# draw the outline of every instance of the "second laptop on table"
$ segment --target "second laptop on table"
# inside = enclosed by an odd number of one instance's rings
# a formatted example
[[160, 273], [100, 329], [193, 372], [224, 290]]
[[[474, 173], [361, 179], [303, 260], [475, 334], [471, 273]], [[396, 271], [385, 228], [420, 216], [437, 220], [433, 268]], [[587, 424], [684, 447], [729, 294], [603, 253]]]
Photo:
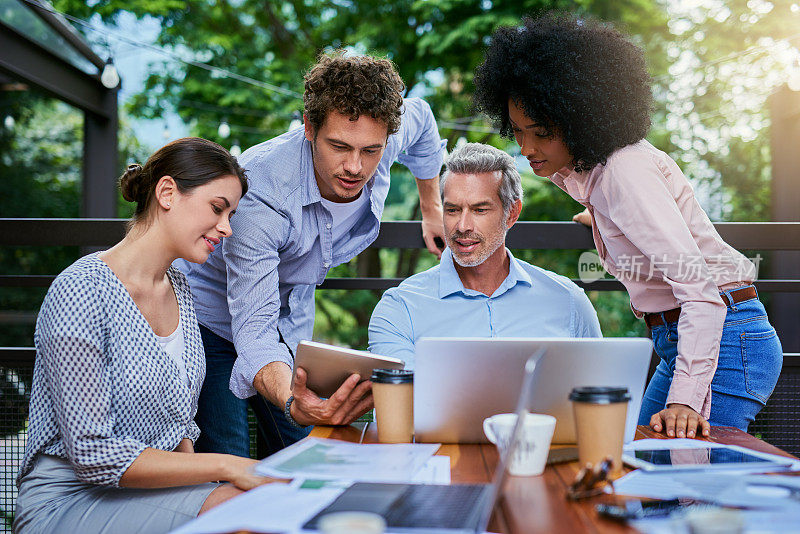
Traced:
[[552, 443], [576, 443], [572, 409], [568, 396], [572, 388], [586, 386], [626, 386], [632, 397], [627, 411], [625, 442], [631, 441], [634, 436], [652, 352], [652, 342], [645, 338], [424, 338], [417, 343], [414, 389], [414, 420], [416, 441], [434, 443], [481, 443], [487, 441], [483, 431], [483, 420], [495, 414], [513, 412], [521, 389], [526, 360], [542, 348], [545, 352], [537, 365], [533, 380], [530, 408], [532, 412], [553, 415], [557, 421]]

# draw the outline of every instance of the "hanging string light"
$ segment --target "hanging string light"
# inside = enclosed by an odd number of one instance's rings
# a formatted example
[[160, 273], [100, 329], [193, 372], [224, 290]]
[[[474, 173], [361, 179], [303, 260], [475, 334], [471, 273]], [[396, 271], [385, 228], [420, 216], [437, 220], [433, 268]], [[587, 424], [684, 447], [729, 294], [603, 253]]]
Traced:
[[227, 119], [223, 119], [223, 121], [219, 124], [218, 129], [218, 133], [219, 137], [223, 139], [227, 139], [230, 135], [231, 131], [230, 125], [227, 123]]
[[292, 130], [301, 126], [302, 126], [303, 122], [302, 120], [302, 116], [299, 111], [295, 111], [292, 116], [292, 120], [289, 126], [289, 130]]
[[116, 88], [120, 82], [120, 78], [111, 56], [109, 55], [108, 59], [107, 59], [100, 78], [102, 85], [108, 89]]

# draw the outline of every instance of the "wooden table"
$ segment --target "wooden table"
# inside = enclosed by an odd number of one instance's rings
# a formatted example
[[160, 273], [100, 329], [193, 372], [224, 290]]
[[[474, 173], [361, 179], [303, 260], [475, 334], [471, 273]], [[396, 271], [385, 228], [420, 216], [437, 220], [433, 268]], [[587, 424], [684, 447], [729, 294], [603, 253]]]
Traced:
[[[566, 500], [566, 490], [578, 472], [578, 462], [570, 462], [547, 467], [541, 477], [509, 477], [498, 509], [493, 516], [490, 528], [493, 532], [518, 533], [625, 533], [637, 531], [622, 524], [600, 518], [593, 507], [600, 502], [613, 502], [619, 498], [611, 495], [575, 502]], [[489, 483], [499, 460], [496, 446], [488, 444], [443, 444], [436, 455], [450, 456], [452, 483]], [[708, 441], [741, 446], [763, 452], [792, 457], [783, 451], [733, 427], [713, 427]], [[362, 431], [355, 427], [317, 427], [312, 431], [311, 436], [358, 442], [362, 439]], [[643, 426], [637, 428], [636, 439], [649, 438], [667, 438]], [[376, 443], [377, 439], [374, 424], [370, 424], [363, 437], [363, 443]]]

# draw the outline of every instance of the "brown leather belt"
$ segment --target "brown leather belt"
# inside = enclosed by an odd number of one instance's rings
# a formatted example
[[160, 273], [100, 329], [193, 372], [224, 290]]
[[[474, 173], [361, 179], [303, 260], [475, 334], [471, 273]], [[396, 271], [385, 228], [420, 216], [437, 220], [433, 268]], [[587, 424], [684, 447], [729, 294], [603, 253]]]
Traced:
[[[678, 321], [681, 309], [679, 307], [659, 313], [644, 313], [644, 319], [650, 329], [664, 324], [664, 319], [669, 323]], [[729, 292], [730, 298], [724, 293], [720, 293], [721, 298], [728, 306], [745, 301], [757, 298], [757, 294], [756, 289], [752, 286], [748, 286], [743, 288], [737, 289]]]

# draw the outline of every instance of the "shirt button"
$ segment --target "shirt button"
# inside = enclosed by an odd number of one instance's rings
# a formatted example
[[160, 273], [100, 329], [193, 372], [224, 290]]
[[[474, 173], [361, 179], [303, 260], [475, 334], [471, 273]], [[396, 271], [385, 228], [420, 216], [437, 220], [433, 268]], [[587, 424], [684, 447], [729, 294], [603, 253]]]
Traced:
[[331, 229], [332, 226], [331, 223], [326, 223], [326, 227], [327, 229]]
[[327, 262], [327, 261], [323, 263], [323, 266], [326, 268], [328, 268], [330, 264], [330, 262]]

